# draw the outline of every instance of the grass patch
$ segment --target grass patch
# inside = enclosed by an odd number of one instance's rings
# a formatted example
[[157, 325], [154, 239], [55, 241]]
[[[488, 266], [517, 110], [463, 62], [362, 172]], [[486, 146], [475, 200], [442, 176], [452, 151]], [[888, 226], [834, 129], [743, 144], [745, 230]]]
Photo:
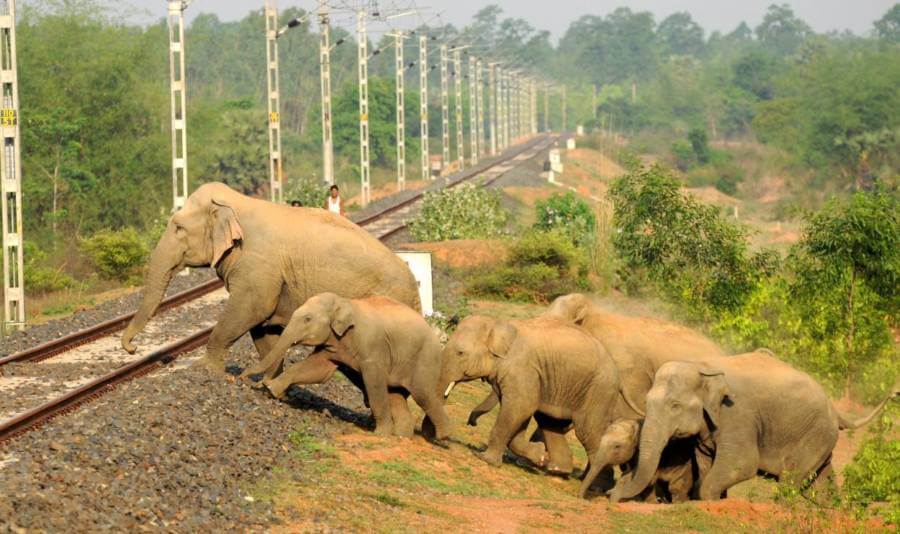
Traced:
[[441, 479], [406, 462], [394, 460], [375, 463], [368, 475], [369, 479], [383, 486], [396, 487], [408, 489], [424, 489], [436, 492], [468, 496], [498, 496], [496, 491], [466, 477], [450, 479], [442, 475]]

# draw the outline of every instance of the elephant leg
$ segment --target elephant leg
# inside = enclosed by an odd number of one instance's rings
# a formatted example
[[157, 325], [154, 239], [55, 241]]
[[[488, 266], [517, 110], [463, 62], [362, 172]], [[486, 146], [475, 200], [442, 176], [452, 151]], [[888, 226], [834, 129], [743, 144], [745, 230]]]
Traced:
[[491, 432], [487, 449], [482, 453], [478, 454], [479, 458], [488, 463], [495, 466], [501, 464], [503, 455], [513, 437], [520, 431], [537, 409], [537, 400], [534, 395], [528, 394], [538, 390], [538, 384], [534, 384], [529, 387], [517, 385], [515, 394], [503, 395], [499, 415]]
[[570, 423], [561, 424], [550, 418], [540, 413], [536, 413], [535, 418], [542, 434], [544, 443], [547, 451], [547, 460], [546, 467], [547, 471], [553, 474], [570, 475], [574, 468], [572, 452], [565, 437]]
[[330, 379], [339, 366], [330, 360], [327, 353], [320, 352], [314, 354], [307, 358], [290, 366], [276, 379], [264, 380], [263, 383], [275, 398], [282, 398], [287, 388], [294, 384], [316, 384], [323, 383]]
[[715, 458], [709, 471], [701, 483], [699, 496], [701, 500], [720, 500], [729, 488], [740, 482], [751, 479], [756, 475], [759, 457], [758, 450], [754, 447], [741, 447], [718, 444]]
[[265, 321], [275, 308], [275, 298], [265, 298], [265, 291], [259, 288], [239, 287], [233, 289], [225, 308], [211, 333], [207, 346], [207, 354], [200, 363], [215, 371], [224, 372], [225, 365], [224, 360], [232, 344], [251, 329]]
[[388, 393], [389, 398], [391, 415], [394, 423], [394, 434], [401, 437], [409, 437], [413, 436], [415, 424], [407, 402], [407, 395], [402, 392], [392, 390]]
[[420, 388], [415, 382], [409, 391], [415, 401], [425, 412], [427, 417], [434, 429], [434, 439], [441, 443], [449, 437], [450, 424], [450, 420], [446, 413], [441, 395], [436, 391], [425, 388]]
[[260, 357], [258, 362], [248, 367], [240, 376], [243, 380], [255, 375], [264, 374], [264, 380], [270, 380], [282, 373], [285, 354], [274, 350], [279, 339], [282, 334], [274, 332], [272, 328], [266, 326], [258, 325], [250, 329], [251, 338]]
[[[515, 435], [510, 442], [509, 447], [511, 451], [517, 455], [526, 459], [534, 465], [538, 467], [544, 467], [547, 461], [547, 454], [545, 445], [539, 441], [528, 439], [527, 434], [528, 420], [522, 428], [522, 430]], [[539, 432], [539, 429], [534, 432]]]
[[478, 405], [470, 412], [467, 423], [470, 426], [477, 426], [477, 420], [483, 415], [494, 409], [499, 402], [499, 399], [496, 393], [492, 389], [491, 393]]
[[381, 365], [370, 360], [363, 359], [360, 363], [360, 371], [365, 389], [375, 421], [375, 435], [388, 436], [393, 433], [393, 423], [388, 396], [387, 370]]

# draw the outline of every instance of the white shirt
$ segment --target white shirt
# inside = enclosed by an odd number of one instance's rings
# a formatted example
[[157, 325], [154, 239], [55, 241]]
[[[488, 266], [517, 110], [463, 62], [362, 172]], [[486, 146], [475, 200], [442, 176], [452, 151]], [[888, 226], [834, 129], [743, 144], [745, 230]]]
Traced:
[[333, 198], [329, 195], [327, 198], [328, 211], [340, 215], [341, 213], [340, 205], [341, 203], [340, 196]]

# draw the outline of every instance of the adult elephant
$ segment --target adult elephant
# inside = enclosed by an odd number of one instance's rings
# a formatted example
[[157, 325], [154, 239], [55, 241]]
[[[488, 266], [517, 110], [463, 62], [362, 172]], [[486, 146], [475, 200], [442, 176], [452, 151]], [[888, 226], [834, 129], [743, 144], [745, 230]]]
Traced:
[[294, 311], [310, 297], [322, 292], [332, 292], [348, 298], [361, 298], [376, 295], [388, 296], [417, 310], [421, 309], [416, 282], [406, 264], [375, 238], [349, 220], [318, 208], [294, 208], [245, 196], [220, 183], [206, 183], [189, 196], [184, 207], [173, 215], [152, 255], [140, 305], [121, 338], [122, 347], [132, 354], [136, 349], [133, 340], [156, 310], [173, 275], [186, 267], [214, 267], [229, 292], [229, 299], [210, 336], [204, 364], [215, 370], [224, 371], [224, 358], [233, 342], [249, 331], [259, 354], [263, 356], [269, 352]]
[[[556, 298], [542, 316], [556, 317], [581, 327], [600, 341], [610, 354], [618, 369], [623, 390], [639, 409], [643, 409], [645, 395], [650, 390], [656, 373], [660, 366], [669, 361], [704, 361], [725, 355], [721, 348], [713, 341], [693, 330], [674, 323], [653, 318], [626, 316], [605, 311], [598, 307], [584, 294], [574, 293]], [[542, 438], [546, 445], [549, 457], [548, 472], [567, 474], [573, 470], [572, 455], [564, 436], [566, 427], [545, 427]], [[492, 394], [471, 412], [468, 423], [474, 426], [480, 416], [489, 411], [497, 404], [497, 396]], [[643, 415], [620, 403], [616, 418], [640, 419]]]
[[831, 457], [840, 429], [856, 426], [862, 422], [849, 423], [839, 416], [822, 387], [808, 375], [762, 352], [756, 352], [701, 362], [670, 362], [661, 366], [646, 397], [646, 418], [641, 432], [637, 466], [633, 479], [621, 481], [614, 489], [611, 496], [613, 502], [635, 496], [646, 488], [657, 471], [661, 453], [671, 438], [686, 438], [696, 436], [713, 463], [700, 482], [699, 497], [704, 500], [717, 500], [732, 486], [761, 472], [791, 482], [802, 489], [810, 479], [824, 480], [832, 476]]

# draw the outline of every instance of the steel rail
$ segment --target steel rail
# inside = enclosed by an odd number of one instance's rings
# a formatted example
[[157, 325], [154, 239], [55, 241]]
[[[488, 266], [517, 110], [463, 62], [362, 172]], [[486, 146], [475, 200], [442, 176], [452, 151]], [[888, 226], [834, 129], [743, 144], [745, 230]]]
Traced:
[[30, 430], [37, 428], [54, 417], [74, 411], [80, 406], [98, 398], [113, 389], [119, 383], [145, 375], [172, 361], [182, 354], [205, 344], [213, 328], [209, 327], [157, 350], [144, 357], [129, 363], [39, 406], [0, 423], [0, 444]]
[[[116, 317], [92, 326], [66, 335], [61, 337], [9, 355], [0, 359], [0, 367], [9, 363], [18, 362], [37, 362], [54, 356], [118, 331], [124, 329], [134, 316], [134, 312]], [[223, 282], [219, 279], [215, 278], [188, 289], [165, 298], [158, 307], [156, 313], [170, 309], [203, 296], [224, 286]]]

